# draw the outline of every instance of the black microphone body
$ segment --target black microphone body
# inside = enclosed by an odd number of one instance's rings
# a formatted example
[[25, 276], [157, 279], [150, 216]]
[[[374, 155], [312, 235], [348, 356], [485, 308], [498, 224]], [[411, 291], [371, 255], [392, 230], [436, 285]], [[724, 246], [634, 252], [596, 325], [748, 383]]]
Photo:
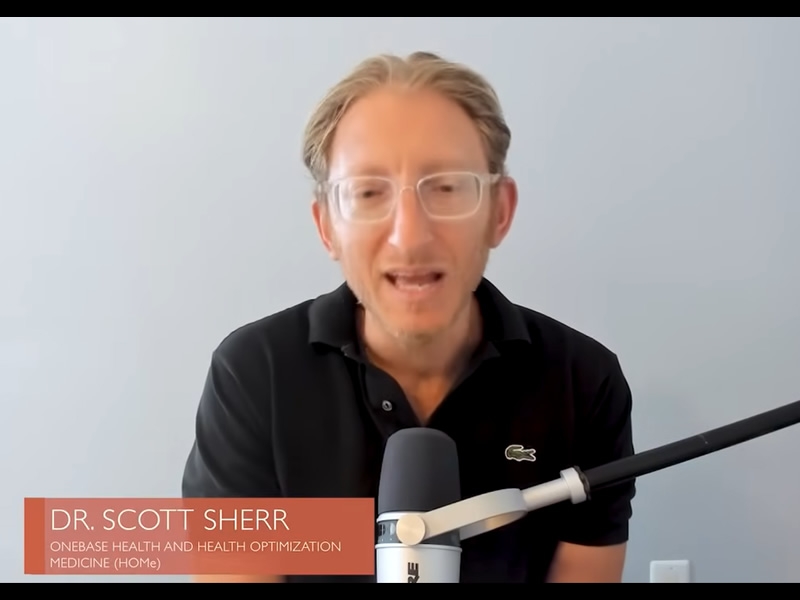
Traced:
[[424, 513], [461, 501], [459, 466], [456, 444], [449, 436], [438, 430], [426, 428], [409, 428], [398, 431], [389, 438], [384, 453], [377, 502], [378, 516], [378, 538], [376, 546], [376, 583], [458, 583], [460, 578], [461, 550], [458, 531], [449, 532], [413, 546], [402, 544], [397, 537], [396, 523], [403, 516]]

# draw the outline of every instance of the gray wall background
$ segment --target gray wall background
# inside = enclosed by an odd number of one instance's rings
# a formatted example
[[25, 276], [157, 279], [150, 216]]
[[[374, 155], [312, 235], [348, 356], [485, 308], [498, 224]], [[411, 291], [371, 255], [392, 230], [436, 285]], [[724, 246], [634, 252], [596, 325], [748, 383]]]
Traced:
[[[0, 19], [0, 375], [3, 415], [0, 425], [0, 580], [35, 581], [22, 575], [22, 500], [24, 496], [168, 496], [178, 494], [183, 463], [192, 439], [194, 414], [211, 351], [226, 333], [248, 321], [326, 291], [341, 280], [316, 239], [309, 210], [309, 185], [298, 154], [304, 120], [325, 89], [369, 53], [429, 49], [470, 64], [490, 77], [503, 100], [514, 136], [509, 165], [522, 190], [518, 218], [509, 239], [491, 260], [489, 276], [513, 299], [551, 315], [605, 342], [619, 354], [635, 395], [636, 445], [643, 451], [800, 398], [800, 68], [800, 22], [794, 19], [562, 19], [454, 18], [79, 19]], [[800, 468], [800, 428], [793, 428], [640, 479], [625, 581], [647, 581], [649, 560], [689, 558], [696, 582], [800, 582]]]

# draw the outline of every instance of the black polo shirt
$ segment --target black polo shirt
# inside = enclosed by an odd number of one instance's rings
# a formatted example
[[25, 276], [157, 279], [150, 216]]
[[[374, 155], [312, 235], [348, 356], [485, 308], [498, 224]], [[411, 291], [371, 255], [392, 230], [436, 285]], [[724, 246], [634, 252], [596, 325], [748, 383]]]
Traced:
[[[392, 432], [419, 424], [398, 383], [364, 359], [356, 332], [356, 299], [346, 284], [336, 290], [241, 327], [225, 338], [214, 352], [196, 418], [196, 438], [185, 468], [182, 493], [187, 497], [376, 497], [384, 444]], [[586, 469], [632, 453], [631, 393], [616, 356], [598, 342], [553, 319], [509, 301], [485, 278], [476, 291], [484, 322], [484, 341], [469, 370], [426, 425], [446, 432], [457, 443], [463, 497], [509, 487], [524, 488], [556, 479], [562, 469], [577, 466]], [[591, 501], [576, 505], [565, 503], [532, 512], [523, 520], [463, 542], [461, 582], [543, 582], [559, 540], [592, 546], [627, 542], [634, 483], [598, 492]], [[515, 443], [529, 450], [532, 460], [509, 460], [505, 449]], [[333, 577], [331, 581], [374, 581], [373, 577]], [[321, 581], [323, 577], [289, 577], [290, 582]]]

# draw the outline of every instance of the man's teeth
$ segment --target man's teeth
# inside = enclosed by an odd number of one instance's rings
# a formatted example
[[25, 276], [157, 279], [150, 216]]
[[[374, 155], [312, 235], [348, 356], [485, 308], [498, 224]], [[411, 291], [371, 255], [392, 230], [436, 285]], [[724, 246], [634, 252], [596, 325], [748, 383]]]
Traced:
[[393, 274], [391, 278], [396, 286], [400, 287], [420, 289], [437, 281], [438, 277], [436, 273], [432, 273], [428, 274], [412, 275]]

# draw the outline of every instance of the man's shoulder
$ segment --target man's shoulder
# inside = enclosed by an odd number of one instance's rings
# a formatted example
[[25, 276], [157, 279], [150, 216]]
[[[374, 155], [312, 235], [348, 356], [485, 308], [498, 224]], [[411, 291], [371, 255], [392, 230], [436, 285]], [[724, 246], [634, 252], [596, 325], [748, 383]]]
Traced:
[[523, 305], [515, 304], [517, 309], [525, 322], [532, 339], [537, 340], [541, 343], [545, 353], [554, 358], [561, 358], [574, 362], [616, 361], [616, 353], [598, 339], [575, 327], [548, 315]]
[[526, 325], [532, 341], [537, 346], [551, 376], [570, 381], [570, 386], [576, 391], [581, 391], [590, 395], [609, 384], [627, 386], [618, 354], [602, 341], [585, 332], [554, 317], [520, 304], [516, 306]]
[[549, 315], [518, 305], [518, 309], [528, 328], [532, 341], [540, 345], [548, 381], [557, 389], [569, 390], [569, 396], [575, 409], [574, 417], [589, 417], [595, 427], [619, 433], [620, 424], [628, 423], [632, 405], [632, 393], [617, 353], [598, 339]]
[[300, 348], [308, 342], [309, 326], [309, 311], [314, 299], [307, 299], [238, 326], [223, 336], [214, 351], [215, 357], [233, 363], [239, 364], [244, 360], [251, 360], [255, 357], [266, 357], [279, 345], [283, 352]]

